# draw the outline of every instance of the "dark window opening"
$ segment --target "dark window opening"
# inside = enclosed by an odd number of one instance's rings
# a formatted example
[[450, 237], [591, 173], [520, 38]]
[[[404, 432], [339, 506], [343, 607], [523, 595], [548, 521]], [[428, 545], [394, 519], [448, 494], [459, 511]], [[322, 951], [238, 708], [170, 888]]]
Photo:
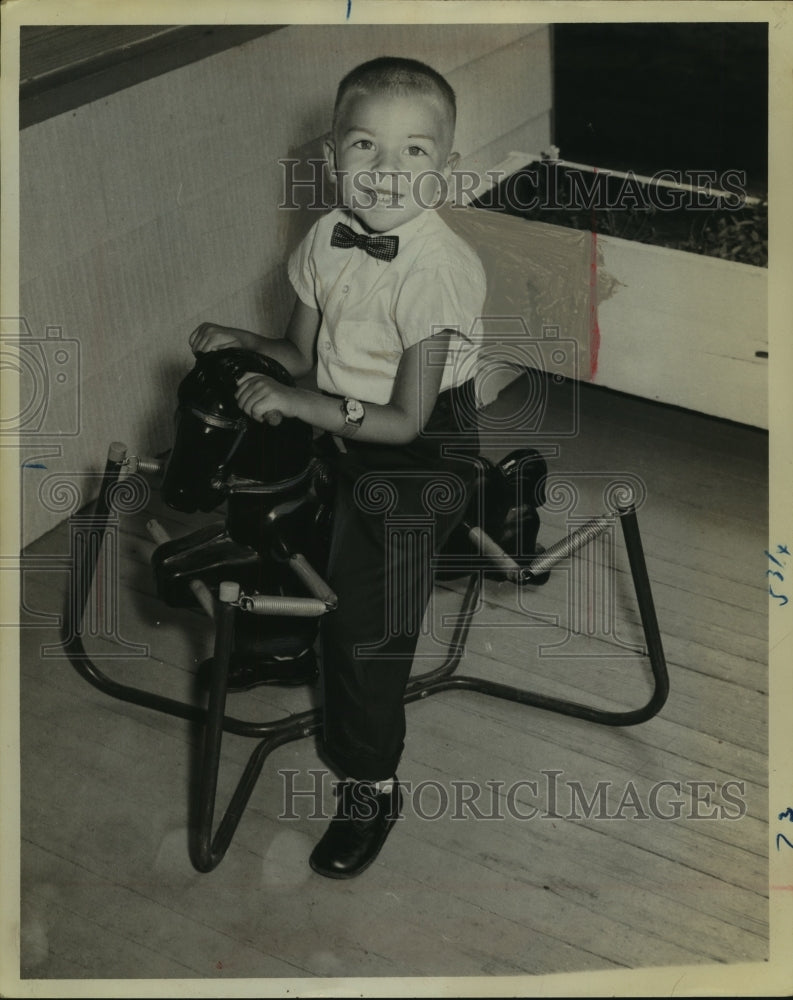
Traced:
[[554, 26], [554, 85], [555, 141], [563, 159], [650, 175], [662, 170], [746, 171], [748, 193], [762, 197], [767, 191], [768, 149], [768, 25], [764, 22], [716, 22], [708, 23], [655, 23], [561, 24]]

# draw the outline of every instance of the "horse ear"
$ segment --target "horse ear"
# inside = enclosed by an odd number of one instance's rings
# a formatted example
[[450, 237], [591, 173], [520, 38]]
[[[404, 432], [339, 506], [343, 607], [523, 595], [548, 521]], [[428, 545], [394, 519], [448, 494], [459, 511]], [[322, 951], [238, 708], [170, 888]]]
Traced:
[[220, 386], [234, 397], [239, 379], [245, 374], [251, 372], [266, 375], [285, 385], [294, 387], [294, 380], [287, 370], [276, 360], [258, 352], [239, 348], [229, 348], [204, 355], [209, 360], [204, 363], [215, 369]]

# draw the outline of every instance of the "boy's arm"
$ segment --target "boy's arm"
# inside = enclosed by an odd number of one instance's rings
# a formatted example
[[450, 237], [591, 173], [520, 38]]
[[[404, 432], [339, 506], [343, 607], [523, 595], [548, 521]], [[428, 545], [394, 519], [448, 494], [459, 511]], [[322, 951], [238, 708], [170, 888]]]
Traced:
[[365, 418], [360, 426], [346, 423], [339, 400], [310, 390], [288, 388], [265, 376], [247, 374], [240, 380], [237, 401], [241, 408], [253, 418], [262, 421], [268, 412], [276, 410], [288, 417], [296, 417], [316, 427], [344, 437], [355, 437], [362, 441], [389, 444], [405, 444], [416, 438], [423, 428], [438, 396], [451, 332], [443, 331], [408, 348], [402, 356], [396, 376], [391, 400], [385, 405], [365, 403]]
[[297, 298], [283, 338], [269, 338], [250, 331], [208, 323], [201, 324], [190, 336], [189, 343], [194, 353], [215, 351], [232, 347], [239, 347], [266, 355], [281, 363], [293, 377], [298, 378], [308, 373], [315, 365], [315, 344], [320, 322], [320, 313]]

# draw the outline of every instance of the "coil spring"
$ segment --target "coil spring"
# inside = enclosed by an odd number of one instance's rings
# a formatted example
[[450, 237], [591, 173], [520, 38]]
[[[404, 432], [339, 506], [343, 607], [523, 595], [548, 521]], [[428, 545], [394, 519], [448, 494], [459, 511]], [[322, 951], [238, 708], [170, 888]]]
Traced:
[[305, 598], [271, 595], [247, 595], [240, 598], [239, 606], [244, 611], [260, 614], [280, 615], [300, 617], [314, 617], [325, 613], [328, 609], [324, 601], [314, 598]]
[[552, 545], [543, 553], [533, 559], [529, 565], [529, 571], [534, 576], [547, 572], [564, 559], [600, 535], [614, 523], [614, 517], [600, 517], [592, 519]]
[[141, 472], [153, 475], [157, 475], [163, 472], [166, 463], [160, 459], [138, 456], [130, 456], [127, 461], [127, 468], [130, 473]]

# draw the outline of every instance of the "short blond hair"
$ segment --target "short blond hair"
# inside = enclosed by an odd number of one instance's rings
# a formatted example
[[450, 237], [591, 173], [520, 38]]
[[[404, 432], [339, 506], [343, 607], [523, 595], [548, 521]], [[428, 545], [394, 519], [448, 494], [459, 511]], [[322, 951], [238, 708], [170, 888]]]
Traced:
[[417, 60], [398, 57], [382, 56], [364, 63], [351, 70], [341, 81], [338, 87], [335, 101], [332, 127], [335, 132], [345, 102], [353, 94], [383, 93], [404, 95], [414, 93], [437, 97], [447, 119], [452, 137], [456, 123], [456, 99], [454, 91], [442, 75], [431, 67]]

